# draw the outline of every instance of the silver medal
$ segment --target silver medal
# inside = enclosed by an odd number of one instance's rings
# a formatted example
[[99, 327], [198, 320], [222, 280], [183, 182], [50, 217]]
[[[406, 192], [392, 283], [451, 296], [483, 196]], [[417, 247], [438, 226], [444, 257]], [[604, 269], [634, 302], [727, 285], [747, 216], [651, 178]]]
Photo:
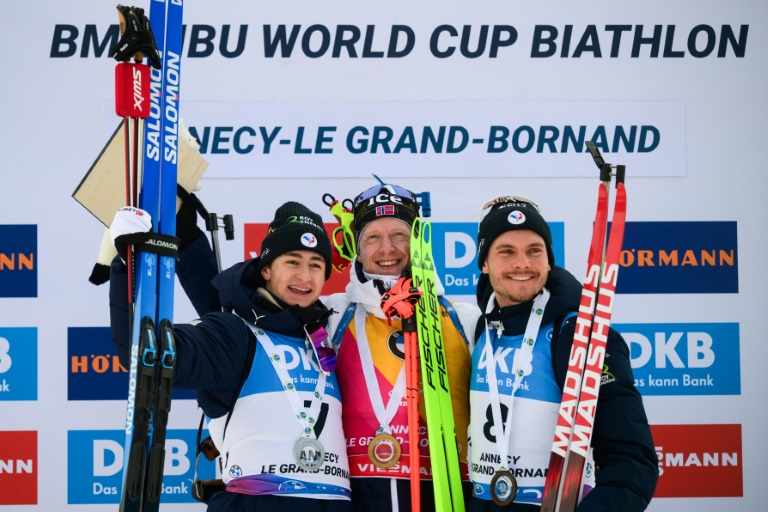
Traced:
[[309, 438], [301, 437], [296, 443], [294, 447], [294, 458], [297, 464], [303, 469], [308, 472], [313, 472], [319, 470], [324, 463], [324, 459], [325, 453], [322, 445], [316, 438]]

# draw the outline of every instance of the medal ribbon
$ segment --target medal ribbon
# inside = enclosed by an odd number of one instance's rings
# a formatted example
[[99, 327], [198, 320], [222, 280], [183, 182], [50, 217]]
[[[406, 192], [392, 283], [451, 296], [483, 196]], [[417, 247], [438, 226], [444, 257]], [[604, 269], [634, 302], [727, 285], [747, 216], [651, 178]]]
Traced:
[[278, 377], [281, 381], [286, 395], [303, 429], [301, 437], [316, 438], [313, 428], [322, 403], [326, 379], [325, 372], [318, 371], [317, 384], [313, 396], [311, 407], [307, 410], [303, 407], [303, 403], [288, 372], [284, 357], [279, 354], [274, 344], [264, 331], [249, 325], [255, 334], [258, 341], [266, 351], [270, 361]]
[[390, 423], [394, 417], [405, 393], [405, 361], [403, 363], [385, 409], [379, 386], [365, 329], [365, 320], [367, 315], [362, 307], [358, 306], [355, 313], [356, 338], [366, 384], [376, 419], [381, 424], [377, 432], [391, 434]]
[[[483, 353], [486, 363], [487, 381], [489, 390], [493, 422], [496, 427], [497, 452], [500, 456], [501, 464], [499, 470], [507, 470], [508, 444], [508, 438], [510, 434], [515, 393], [520, 386], [525, 373], [525, 366], [532, 361], [534, 347], [543, 316], [544, 309], [551, 293], [544, 287], [533, 303], [531, 314], [528, 320], [521, 346], [516, 352], [513, 360], [515, 377], [512, 387], [511, 395], [506, 422], [502, 428], [500, 397], [496, 375], [496, 364], [492, 340], [492, 333], [487, 321], [485, 326], [486, 336]], [[495, 293], [489, 301], [486, 314], [491, 312], [495, 301]], [[497, 338], [501, 338], [501, 329], [495, 328]]]

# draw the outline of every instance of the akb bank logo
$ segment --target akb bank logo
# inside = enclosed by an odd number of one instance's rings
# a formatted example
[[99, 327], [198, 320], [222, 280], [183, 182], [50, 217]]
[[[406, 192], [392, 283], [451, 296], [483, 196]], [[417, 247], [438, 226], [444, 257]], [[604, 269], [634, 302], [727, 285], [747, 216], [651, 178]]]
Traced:
[[655, 425], [651, 427], [659, 466], [659, 478], [654, 498], [743, 497], [742, 437], [740, 424], [723, 424], [721, 425]]
[[[630, 349], [631, 362], [637, 388], [644, 396], [715, 395], [740, 395], [740, 350], [739, 323], [699, 323], [693, 324], [613, 324], [614, 328], [622, 334]], [[610, 361], [606, 359], [607, 371], [610, 372]]]
[[37, 225], [0, 225], [0, 297], [37, 297]]
[[[121, 498], [123, 467], [125, 460], [124, 448], [125, 434], [123, 430], [117, 431], [68, 431], [68, 504], [119, 504]], [[168, 430], [166, 439], [162, 498], [161, 503], [195, 503], [190, 491], [190, 483], [193, 479], [195, 467], [196, 443], [197, 430]], [[213, 462], [200, 458], [197, 477], [202, 480], [215, 479], [215, 468]], [[208, 435], [204, 430], [203, 437]]]
[[621, 268], [616, 293], [738, 293], [738, 269], [737, 222], [628, 222], [620, 260]]
[[38, 476], [37, 471], [37, 431], [0, 431], [0, 505], [37, 505]]
[[[121, 365], [110, 336], [110, 329], [106, 327], [69, 327], [68, 332], [68, 400], [126, 400], [128, 389], [128, 370]], [[194, 398], [193, 392], [188, 390], [173, 390], [173, 399], [189, 399]]]

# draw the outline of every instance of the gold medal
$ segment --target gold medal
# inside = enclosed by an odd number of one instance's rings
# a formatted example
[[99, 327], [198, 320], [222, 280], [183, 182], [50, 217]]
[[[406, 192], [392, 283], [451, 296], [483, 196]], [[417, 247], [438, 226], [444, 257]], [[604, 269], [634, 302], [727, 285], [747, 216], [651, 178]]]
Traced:
[[491, 482], [490, 488], [493, 501], [500, 506], [505, 506], [512, 503], [517, 493], [518, 487], [516, 480], [512, 473], [506, 470], [498, 470], [495, 474]]
[[401, 447], [396, 438], [389, 434], [383, 433], [379, 433], [374, 438], [369, 445], [368, 450], [368, 454], [369, 458], [374, 465], [380, 468], [385, 469], [394, 466], [399, 460], [401, 452]]

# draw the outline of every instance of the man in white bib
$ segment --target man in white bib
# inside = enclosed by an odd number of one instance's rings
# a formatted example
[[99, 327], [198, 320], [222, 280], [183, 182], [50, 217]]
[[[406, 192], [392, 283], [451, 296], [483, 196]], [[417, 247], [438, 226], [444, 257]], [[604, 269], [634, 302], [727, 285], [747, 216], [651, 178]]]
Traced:
[[[470, 469], [473, 485], [472, 511], [539, 511], [541, 503], [574, 331], [576, 314], [581, 294], [581, 284], [560, 267], [555, 270], [550, 229], [533, 201], [521, 197], [509, 196], [494, 199], [484, 206], [478, 233], [478, 264], [483, 273], [476, 291], [484, 325], [473, 350], [470, 386]], [[608, 336], [591, 446], [582, 478], [579, 512], [596, 511], [637, 512], [645, 510], [654, 492], [658, 476], [658, 470], [654, 446], [641, 397], [634, 385], [627, 344], [617, 332], [611, 329]]]

